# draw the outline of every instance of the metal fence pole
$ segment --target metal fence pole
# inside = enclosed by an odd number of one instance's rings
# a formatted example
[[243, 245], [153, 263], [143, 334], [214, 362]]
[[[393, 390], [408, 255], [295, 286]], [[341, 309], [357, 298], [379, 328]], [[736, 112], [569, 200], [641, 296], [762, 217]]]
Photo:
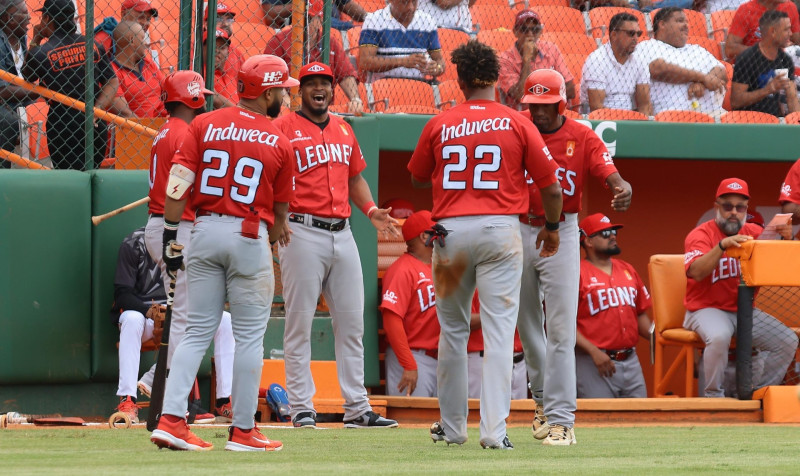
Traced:
[[[216, 38], [216, 22], [217, 0], [208, 0], [206, 12], [209, 12], [206, 26], [208, 34], [207, 37], [206, 52], [205, 69], [206, 73], [205, 76], [206, 88], [211, 91], [215, 91], [214, 87], [215, 73], [215, 60]], [[211, 96], [206, 99], [208, 111], [213, 109], [213, 96]]]
[[186, 70], [190, 69], [191, 50], [192, 0], [180, 0], [179, 37], [179, 41], [178, 46], [179, 50], [178, 65], [178, 70]]
[[739, 285], [738, 290], [737, 313], [736, 347], [735, 351], [736, 359], [736, 385], [738, 398], [741, 400], [751, 400], [753, 392], [752, 369], [752, 337], [753, 315], [753, 307], [755, 288], [749, 287], [742, 281]]
[[95, 102], [94, 45], [94, 18], [93, 14], [94, 4], [94, 0], [87, 0], [85, 7], [85, 45], [86, 49], [85, 58], [85, 69], [86, 75], [84, 80], [85, 90], [84, 103], [86, 104], [84, 128], [85, 132], [84, 149], [85, 147], [84, 159], [85, 163], [84, 170], [90, 170], [94, 168], [94, 114], [93, 110]]

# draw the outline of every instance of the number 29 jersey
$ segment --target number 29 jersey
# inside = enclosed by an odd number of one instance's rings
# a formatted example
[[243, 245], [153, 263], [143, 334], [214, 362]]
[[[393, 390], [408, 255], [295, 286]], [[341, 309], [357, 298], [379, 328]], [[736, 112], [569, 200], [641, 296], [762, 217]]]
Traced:
[[544, 188], [556, 182], [555, 173], [557, 166], [550, 156], [540, 135], [531, 122], [509, 108], [490, 100], [471, 100], [433, 117], [425, 126], [407, 168], [416, 180], [423, 182], [431, 181], [433, 185], [433, 204], [432, 217], [436, 220], [449, 217], [476, 215], [512, 215], [528, 211], [528, 193], [524, 174], [526, 170], [538, 186]]
[[272, 123], [267, 117], [236, 107], [229, 107], [201, 115], [192, 122], [173, 163], [183, 165], [197, 173], [191, 195], [191, 206], [196, 210], [200, 209], [244, 218], [252, 206], [259, 214], [260, 219], [266, 221], [270, 227], [274, 224], [273, 202], [291, 202], [294, 197], [292, 150], [289, 141]]

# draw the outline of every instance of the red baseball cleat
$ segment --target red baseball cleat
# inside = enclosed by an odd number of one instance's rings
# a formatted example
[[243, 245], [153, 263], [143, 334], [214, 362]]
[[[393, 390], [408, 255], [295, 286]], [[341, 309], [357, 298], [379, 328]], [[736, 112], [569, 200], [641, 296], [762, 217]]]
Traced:
[[207, 451], [213, 448], [212, 444], [201, 439], [191, 432], [186, 420], [173, 415], [166, 414], [161, 416], [157, 429], [152, 432], [150, 440], [160, 448], [168, 448], [172, 450], [201, 451]]
[[256, 426], [249, 430], [244, 430], [231, 426], [229, 429], [229, 439], [225, 446], [225, 450], [232, 451], [280, 451], [283, 447], [282, 442], [270, 440], [262, 434]]

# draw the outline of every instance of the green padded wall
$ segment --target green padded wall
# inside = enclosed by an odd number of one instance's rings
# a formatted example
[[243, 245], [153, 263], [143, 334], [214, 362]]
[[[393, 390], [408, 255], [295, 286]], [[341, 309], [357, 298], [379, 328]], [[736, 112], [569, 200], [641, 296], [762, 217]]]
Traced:
[[3, 336], [0, 345], [0, 385], [70, 383], [87, 382], [90, 374], [90, 184], [88, 174], [72, 171], [0, 170], [0, 264], [0, 326]]

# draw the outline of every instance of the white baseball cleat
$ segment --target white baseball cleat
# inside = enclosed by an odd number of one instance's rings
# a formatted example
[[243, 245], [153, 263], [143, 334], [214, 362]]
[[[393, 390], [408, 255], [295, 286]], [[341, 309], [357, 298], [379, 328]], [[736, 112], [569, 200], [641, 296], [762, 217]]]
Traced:
[[542, 443], [543, 445], [558, 446], [567, 446], [576, 444], [576, 440], [573, 428], [567, 428], [558, 424], [551, 425], [547, 436]]
[[534, 418], [532, 424], [532, 431], [534, 438], [538, 440], [542, 440], [547, 437], [549, 432], [550, 426], [547, 421], [547, 418], [544, 413], [543, 405], [540, 403], [536, 403], [535, 408], [535, 413]]

